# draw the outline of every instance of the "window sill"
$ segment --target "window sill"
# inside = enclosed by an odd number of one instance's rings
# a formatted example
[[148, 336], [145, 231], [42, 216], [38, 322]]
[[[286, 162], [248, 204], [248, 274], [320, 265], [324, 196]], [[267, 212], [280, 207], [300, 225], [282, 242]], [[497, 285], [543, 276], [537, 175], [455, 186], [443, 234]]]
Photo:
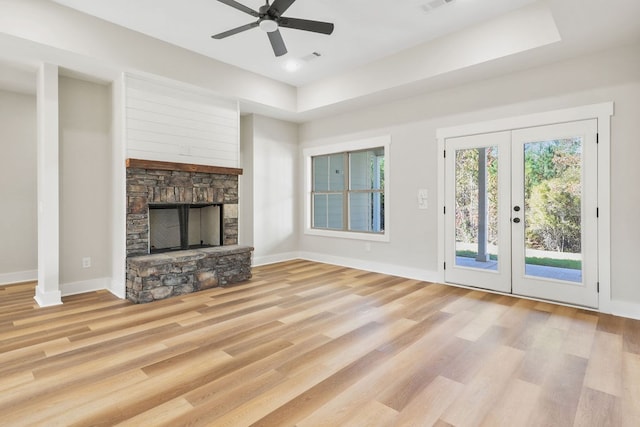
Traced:
[[387, 231], [383, 234], [368, 233], [358, 232], [340, 231], [334, 230], [325, 230], [306, 228], [303, 234], [309, 235], [327, 237], [358, 240], [366, 241], [389, 242], [389, 232]]

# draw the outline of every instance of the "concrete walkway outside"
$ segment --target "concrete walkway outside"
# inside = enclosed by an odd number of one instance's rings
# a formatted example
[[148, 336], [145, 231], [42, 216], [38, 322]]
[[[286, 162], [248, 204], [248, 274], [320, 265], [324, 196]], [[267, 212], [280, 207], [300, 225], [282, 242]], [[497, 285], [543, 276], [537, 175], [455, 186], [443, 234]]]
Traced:
[[[582, 271], [580, 270], [527, 264], [525, 268], [525, 274], [528, 276], [532, 276], [579, 283], [582, 282]], [[456, 257], [456, 265], [461, 267], [476, 268], [480, 269], [497, 270], [498, 266], [498, 261], [478, 262], [474, 258], [464, 257]]]

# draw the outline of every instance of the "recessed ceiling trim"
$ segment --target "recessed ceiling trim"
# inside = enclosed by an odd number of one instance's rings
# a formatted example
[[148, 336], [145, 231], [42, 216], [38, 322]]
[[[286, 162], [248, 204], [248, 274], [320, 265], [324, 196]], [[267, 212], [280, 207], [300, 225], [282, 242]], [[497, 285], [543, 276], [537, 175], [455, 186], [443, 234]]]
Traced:
[[427, 79], [558, 42], [561, 38], [550, 10], [545, 4], [535, 3], [486, 22], [417, 47], [409, 49], [376, 62], [353, 70], [347, 73], [298, 88], [298, 111], [303, 112], [401, 86]]

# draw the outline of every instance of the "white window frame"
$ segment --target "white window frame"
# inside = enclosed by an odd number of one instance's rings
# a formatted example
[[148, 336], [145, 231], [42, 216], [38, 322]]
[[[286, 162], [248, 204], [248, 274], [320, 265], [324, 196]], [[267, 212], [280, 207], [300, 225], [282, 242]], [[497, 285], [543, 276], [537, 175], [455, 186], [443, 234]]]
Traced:
[[[318, 236], [384, 242], [390, 241], [390, 186], [391, 167], [390, 155], [391, 135], [384, 135], [356, 140], [343, 143], [313, 147], [303, 149], [304, 175], [304, 234]], [[352, 231], [319, 229], [312, 228], [311, 205], [312, 181], [312, 157], [371, 149], [383, 147], [384, 151], [385, 176], [384, 191], [384, 208], [385, 228], [383, 233], [356, 232]]]

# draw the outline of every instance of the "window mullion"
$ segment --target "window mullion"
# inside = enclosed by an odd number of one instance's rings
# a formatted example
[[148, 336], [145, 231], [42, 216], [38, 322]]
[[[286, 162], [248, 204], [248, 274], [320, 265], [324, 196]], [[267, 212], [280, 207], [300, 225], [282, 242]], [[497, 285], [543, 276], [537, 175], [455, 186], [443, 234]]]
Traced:
[[349, 163], [350, 153], [345, 152], [343, 156], [344, 160], [343, 161], [344, 179], [345, 179], [343, 187], [343, 230], [348, 231], [349, 229], [349, 191], [351, 186], [350, 181], [350, 176]]

